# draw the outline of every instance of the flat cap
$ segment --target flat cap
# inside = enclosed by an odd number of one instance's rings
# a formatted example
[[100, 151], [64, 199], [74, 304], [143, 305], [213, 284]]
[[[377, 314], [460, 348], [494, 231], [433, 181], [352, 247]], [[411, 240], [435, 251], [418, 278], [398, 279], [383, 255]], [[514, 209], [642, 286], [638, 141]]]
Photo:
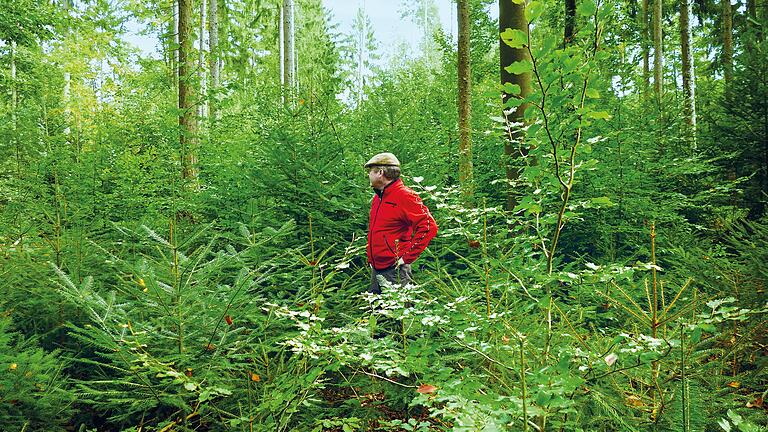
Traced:
[[377, 154], [370, 159], [370, 160], [363, 166], [367, 168], [373, 166], [395, 166], [399, 167], [400, 163], [398, 159], [391, 153], [386, 152]]

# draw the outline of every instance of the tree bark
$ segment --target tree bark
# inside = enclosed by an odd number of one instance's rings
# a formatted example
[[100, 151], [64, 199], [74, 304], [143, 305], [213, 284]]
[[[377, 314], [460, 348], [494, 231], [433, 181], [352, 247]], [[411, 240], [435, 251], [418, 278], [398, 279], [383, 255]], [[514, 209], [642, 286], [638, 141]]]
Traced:
[[649, 92], [650, 84], [650, 33], [649, 29], [650, 25], [649, 14], [649, 0], [642, 0], [642, 5], [640, 17], [642, 21], [641, 26], [641, 46], [643, 58], [643, 83], [641, 91], [643, 99], [647, 101]]
[[218, 33], [218, 2], [221, 0], [209, 0], [208, 23], [208, 28], [209, 38], [208, 42], [209, 48], [209, 60], [210, 82], [209, 91], [210, 95], [209, 100], [209, 114], [212, 118], [216, 118], [217, 114], [216, 97], [216, 92], [219, 85], [219, 67], [218, 46], [219, 42]]
[[284, 62], [283, 69], [284, 77], [283, 81], [289, 95], [288, 99], [292, 102], [295, 97], [296, 83], [295, 70], [295, 41], [294, 4], [294, 0], [283, 0], [283, 29], [284, 33], [283, 38]]
[[[71, 134], [70, 122], [71, 114], [70, 101], [71, 103], [71, 74], [68, 69], [68, 65], [65, 65], [64, 78], [63, 98], [64, 110], [64, 117], [65, 125], [64, 132], [67, 142], [70, 142]], [[63, 5], [65, 10], [65, 14], [67, 18], [67, 23], [69, 20], [69, 16], [72, 5], [72, 0], [64, 0]], [[69, 23], [66, 26], [66, 33], [69, 37], [70, 33]]]
[[728, 92], [727, 90], [731, 83], [733, 78], [733, 58], [732, 13], [730, 0], [721, 0], [723, 24], [723, 58], [722, 58], [726, 90], [726, 95]]
[[[279, 67], [280, 79], [280, 85], [284, 88], [286, 84], [285, 79], [285, 31], [284, 27], [285, 21], [285, 14], [284, 7], [281, 5], [279, 9], [278, 32]], [[285, 98], [284, 93], [282, 97], [282, 102], [285, 103]]]
[[[523, 144], [525, 138], [525, 133], [522, 127], [525, 123], [524, 114], [529, 105], [525, 103], [514, 109], [507, 109], [507, 102], [515, 96], [502, 91], [502, 101], [504, 105], [504, 114], [509, 130], [504, 150], [505, 158], [506, 178], [511, 185], [519, 176], [519, 170], [512, 165], [512, 159], [523, 157], [528, 153]], [[507, 45], [500, 37], [499, 41], [500, 51], [500, 72], [501, 84], [509, 83], [520, 87], [520, 98], [526, 98], [531, 93], [531, 72], [521, 74], [511, 74], [505, 68], [517, 61], [531, 61], [527, 48], [513, 48]], [[528, 33], [528, 28], [525, 16], [525, 3], [516, 3], [511, 0], [499, 0], [499, 29], [500, 33], [509, 28], [519, 30]], [[509, 189], [506, 207], [509, 212], [515, 208], [518, 202], [517, 198], [509, 185]]]
[[689, 140], [689, 144], [692, 148], [696, 148], [696, 120], [695, 97], [695, 82], [694, 63], [691, 44], [692, 35], [690, 19], [692, 6], [692, 0], [680, 0], [680, 17], [681, 47], [682, 69], [683, 91], [685, 102], [685, 115], [688, 128], [687, 134]]
[[180, 132], [180, 147], [182, 170], [182, 177], [186, 179], [196, 179], [197, 174], [195, 166], [197, 162], [195, 150], [196, 146], [197, 120], [194, 100], [195, 96], [194, 77], [194, 58], [192, 54], [192, 36], [191, 28], [192, 0], [179, 0], [179, 25], [178, 74], [179, 78], [178, 95], [180, 114], [179, 118]]
[[17, 116], [18, 98], [17, 84], [16, 57], [17, 45], [15, 40], [12, 40], [10, 44], [10, 68], [11, 80], [10, 84], [11, 94], [11, 113], [12, 139], [16, 153], [17, 177], [21, 178], [21, 154], [20, 141], [17, 134], [18, 124]]
[[[205, 39], [207, 7], [207, 0], [202, 0], [200, 11], [201, 13], [198, 40], [198, 51], [199, 91], [201, 95], [207, 95], [207, 76], [205, 72], [205, 49], [207, 45]], [[197, 107], [198, 113], [198, 119], [203, 120], [206, 118], [208, 102], [204, 99], [201, 100]]]
[[654, 0], [653, 22], [654, 56], [654, 93], [658, 104], [661, 105], [661, 101], [663, 94], [663, 52], [662, 29], [662, 4], [663, 0]]
[[459, 179], [462, 192], [465, 199], [470, 199], [473, 194], [473, 172], [471, 126], [471, 83], [470, 44], [470, 30], [471, 24], [470, 20], [469, 5], [470, 0], [457, 0], [458, 42], [458, 117], [459, 139]]
[[576, 0], [565, 0], [565, 12], [564, 35], [564, 46], [568, 46], [572, 41], [575, 33], [576, 15]]
[[172, 44], [171, 48], [172, 56], [172, 61], [171, 59], [173, 74], [173, 86], [178, 89], [179, 54], [179, 0], [171, 0], [172, 2], [173, 17], [172, 24]]

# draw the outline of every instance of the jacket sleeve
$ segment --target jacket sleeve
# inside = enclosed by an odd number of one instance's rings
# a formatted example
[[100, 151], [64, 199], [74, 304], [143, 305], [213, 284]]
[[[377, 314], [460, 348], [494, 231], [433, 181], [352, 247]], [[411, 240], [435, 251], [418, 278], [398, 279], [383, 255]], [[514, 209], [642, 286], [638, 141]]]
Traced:
[[408, 192], [402, 202], [403, 216], [412, 227], [413, 236], [409, 241], [402, 244], [398, 254], [406, 264], [410, 264], [416, 260], [426, 248], [431, 240], [436, 236], [438, 229], [436, 222], [429, 210], [423, 203], [420, 197], [414, 192]]

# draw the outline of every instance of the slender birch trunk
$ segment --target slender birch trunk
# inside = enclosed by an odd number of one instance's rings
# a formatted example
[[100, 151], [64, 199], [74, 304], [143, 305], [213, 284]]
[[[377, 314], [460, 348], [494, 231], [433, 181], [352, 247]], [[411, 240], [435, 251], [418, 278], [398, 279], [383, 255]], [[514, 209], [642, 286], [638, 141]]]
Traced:
[[641, 41], [642, 39], [641, 45], [643, 60], [643, 82], [642, 91], [643, 99], [647, 101], [649, 93], [650, 85], [650, 33], [649, 29], [650, 25], [649, 14], [649, 9], [650, 5], [649, 0], [642, 0], [641, 18], [642, 22], [641, 27], [642, 34]]
[[21, 154], [20, 141], [17, 136], [18, 122], [17, 116], [18, 100], [16, 60], [17, 45], [15, 40], [10, 42], [10, 68], [11, 80], [10, 84], [11, 98], [11, 113], [12, 139], [16, 153], [17, 176], [21, 178]]
[[178, 70], [179, 72], [179, 0], [172, 0], [173, 18], [172, 38], [173, 42], [172, 50], [173, 56], [172, 62], [173, 74], [173, 82], [174, 88], [178, 89], [179, 79]]
[[458, 39], [458, 117], [459, 139], [459, 179], [463, 196], [468, 200], [473, 196], [473, 172], [471, 126], [471, 83], [470, 44], [470, 0], [457, 0]]
[[[200, 95], [207, 95], [207, 75], [205, 72], [205, 57], [206, 39], [207, 0], [202, 0], [200, 11], [201, 13], [198, 40], [198, 61], [199, 91]], [[204, 120], [207, 115], [208, 102], [204, 99], [201, 100], [197, 107], [197, 115], [200, 120]]]
[[654, 91], [657, 102], [661, 107], [661, 101], [663, 94], [663, 57], [662, 24], [662, 4], [663, 0], [654, 0], [653, 27], [654, 53]]
[[732, 81], [733, 77], [733, 26], [731, 5], [730, 0], [721, 0], [723, 24], [723, 58], [722, 58], [726, 88], [726, 92]]
[[216, 100], [216, 93], [219, 86], [219, 58], [218, 11], [218, 2], [221, 0], [209, 0], [208, 21], [208, 32], [209, 58], [208, 58], [210, 78], [209, 93], [209, 117], [216, 119], [218, 114]]
[[296, 83], [295, 70], [295, 42], [294, 37], [295, 33], [294, 12], [294, 0], [283, 0], [283, 14], [282, 18], [283, 24], [283, 53], [284, 57], [283, 70], [284, 77], [283, 82], [288, 94], [288, 100], [292, 101], [295, 97]]

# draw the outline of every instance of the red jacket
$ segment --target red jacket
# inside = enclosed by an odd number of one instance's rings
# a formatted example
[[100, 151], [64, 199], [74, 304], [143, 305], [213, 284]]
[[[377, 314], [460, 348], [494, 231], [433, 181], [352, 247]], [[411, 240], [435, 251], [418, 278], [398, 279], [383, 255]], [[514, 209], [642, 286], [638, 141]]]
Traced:
[[402, 180], [398, 179], [388, 185], [381, 191], [377, 191], [373, 199], [370, 212], [367, 251], [368, 261], [376, 270], [383, 270], [393, 267], [400, 257], [408, 265], [417, 259], [437, 233], [438, 228], [433, 217], [418, 195], [412, 190], [404, 185]]

